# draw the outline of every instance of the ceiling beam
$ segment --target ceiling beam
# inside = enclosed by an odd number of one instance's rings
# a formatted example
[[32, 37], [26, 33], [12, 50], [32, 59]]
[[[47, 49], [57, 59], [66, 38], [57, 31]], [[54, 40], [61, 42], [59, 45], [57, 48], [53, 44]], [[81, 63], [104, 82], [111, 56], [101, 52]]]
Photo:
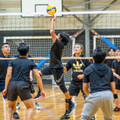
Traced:
[[109, 7], [116, 5], [119, 5], [120, 3], [119, 1], [118, 3], [107, 5], [95, 8], [87, 10], [88, 11], [92, 11], [98, 9]]
[[68, 6], [65, 7], [64, 5], [63, 9], [64, 9], [72, 7], [78, 6], [90, 3], [95, 2], [100, 0], [91, 0], [93, 1], [89, 1], [82, 3], [76, 4], [69, 6]]
[[[73, 16], [79, 21], [84, 24], [84, 22], [78, 17], [76, 16], [78, 15], [71, 15]], [[67, 8], [65, 8], [66, 11], [71, 11]], [[64, 4], [63, 7], [65, 7]]]
[[[99, 14], [95, 16], [90, 22], [91, 23], [101, 15], [102, 14]], [[113, 4], [119, 0], [113, 0], [109, 5]], [[105, 7], [102, 11], [104, 11], [111, 7], [110, 5], [109, 7]]]

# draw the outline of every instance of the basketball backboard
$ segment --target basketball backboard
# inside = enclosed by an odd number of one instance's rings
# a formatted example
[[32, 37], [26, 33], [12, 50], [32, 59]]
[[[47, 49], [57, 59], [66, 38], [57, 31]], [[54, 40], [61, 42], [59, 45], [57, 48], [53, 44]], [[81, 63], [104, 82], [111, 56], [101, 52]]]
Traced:
[[[51, 5], [56, 6], [57, 10], [57, 12], [62, 12], [62, 0], [21, 0], [21, 12], [23, 13], [47, 13], [47, 11], [46, 10], [48, 5]], [[28, 17], [28, 15], [27, 15], [27, 14], [23, 16], [26, 17], [24, 16]], [[48, 14], [44, 16], [50, 16]], [[58, 15], [61, 16], [63, 15]]]

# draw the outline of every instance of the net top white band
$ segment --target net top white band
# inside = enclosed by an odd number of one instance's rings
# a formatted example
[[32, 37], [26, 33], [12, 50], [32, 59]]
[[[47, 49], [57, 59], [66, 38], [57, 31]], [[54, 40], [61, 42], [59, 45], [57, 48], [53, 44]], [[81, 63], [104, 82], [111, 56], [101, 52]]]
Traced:
[[[93, 57], [63, 57], [60, 59], [93, 59]], [[29, 59], [36, 60], [34, 59], [38, 60], [36, 59], [41, 60], [45, 59], [49, 59], [51, 58], [41, 57], [32, 57], [27, 59]], [[108, 56], [104, 59], [120, 59], [119, 55], [118, 57], [108, 57]], [[12, 60], [17, 58], [0, 58], [0, 60]]]
[[[116, 11], [81, 11], [71, 12], [73, 11], [69, 12], [58, 12], [54, 14], [56, 15], [73, 15], [86, 14], [111, 14], [120, 13], [120, 10]], [[44, 15], [42, 16], [48, 15], [47, 12], [45, 13], [0, 13], [0, 16], [15, 16], [13, 15], [17, 16], [21, 15], [24, 16], [28, 15], [29, 16], [37, 16]]]

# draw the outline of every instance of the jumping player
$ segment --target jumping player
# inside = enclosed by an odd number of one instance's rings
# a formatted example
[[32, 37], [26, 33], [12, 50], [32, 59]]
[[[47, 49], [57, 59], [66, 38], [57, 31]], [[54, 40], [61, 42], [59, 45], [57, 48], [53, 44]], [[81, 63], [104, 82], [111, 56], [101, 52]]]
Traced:
[[51, 75], [51, 73], [54, 77], [54, 79], [56, 83], [60, 88], [64, 94], [66, 98], [66, 100], [65, 100], [68, 104], [68, 108], [69, 108], [67, 112], [68, 117], [69, 115], [73, 110], [75, 106], [75, 103], [72, 102], [70, 97], [69, 92], [66, 87], [64, 82], [63, 73], [64, 75], [63, 70], [63, 66], [61, 61], [62, 53], [63, 50], [65, 45], [69, 44], [68, 43], [71, 39], [68, 34], [67, 34], [63, 32], [62, 32], [57, 35], [55, 33], [54, 26], [54, 22], [56, 19], [56, 17], [54, 16], [52, 16], [51, 21], [50, 32], [52, 39], [53, 43], [54, 43], [51, 48], [50, 55], [50, 65], [44, 68], [40, 71], [40, 74], [41, 76], [46, 75]]

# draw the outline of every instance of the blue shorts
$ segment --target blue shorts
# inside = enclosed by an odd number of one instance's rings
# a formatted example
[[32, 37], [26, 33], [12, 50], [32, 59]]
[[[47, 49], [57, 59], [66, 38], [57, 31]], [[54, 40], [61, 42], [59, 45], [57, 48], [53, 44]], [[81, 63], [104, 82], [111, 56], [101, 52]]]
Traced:
[[[5, 82], [0, 82], [0, 92], [2, 92], [4, 90], [5, 86]], [[4, 99], [7, 99], [7, 93], [4, 97], [3, 95]]]

